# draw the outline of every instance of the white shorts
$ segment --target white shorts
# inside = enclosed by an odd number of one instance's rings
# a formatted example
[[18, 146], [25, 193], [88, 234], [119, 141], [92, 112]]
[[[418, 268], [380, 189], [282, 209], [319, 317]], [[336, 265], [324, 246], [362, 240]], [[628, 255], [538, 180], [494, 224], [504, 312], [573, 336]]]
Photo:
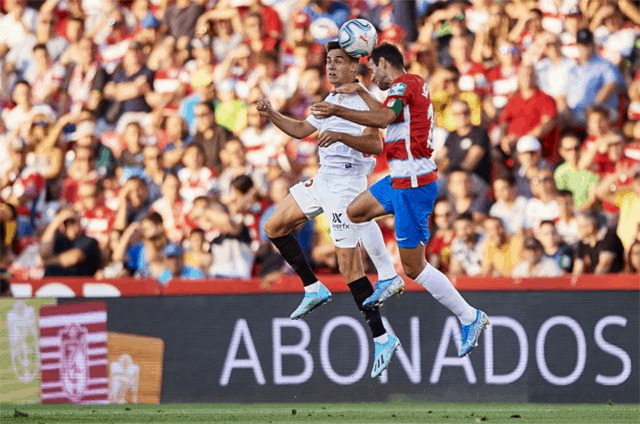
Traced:
[[357, 246], [359, 238], [347, 216], [346, 210], [351, 201], [368, 188], [367, 175], [355, 176], [337, 176], [320, 174], [312, 179], [297, 184], [290, 188], [290, 193], [303, 212], [310, 219], [324, 212], [329, 222], [330, 235], [335, 246], [339, 248], [353, 248]]

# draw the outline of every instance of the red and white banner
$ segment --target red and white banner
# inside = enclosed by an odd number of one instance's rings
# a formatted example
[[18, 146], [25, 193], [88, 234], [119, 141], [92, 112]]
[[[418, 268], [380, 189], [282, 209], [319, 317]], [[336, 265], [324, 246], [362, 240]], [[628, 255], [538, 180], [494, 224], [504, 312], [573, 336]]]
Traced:
[[109, 398], [107, 368], [107, 314], [104, 302], [90, 302], [40, 308], [40, 335], [41, 379], [41, 403], [108, 404]]

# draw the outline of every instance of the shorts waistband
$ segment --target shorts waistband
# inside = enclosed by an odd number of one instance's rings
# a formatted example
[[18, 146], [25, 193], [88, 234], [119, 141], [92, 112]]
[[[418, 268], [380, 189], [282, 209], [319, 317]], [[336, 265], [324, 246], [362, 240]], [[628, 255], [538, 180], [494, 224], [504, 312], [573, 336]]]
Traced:
[[424, 186], [432, 183], [436, 181], [438, 177], [437, 171], [432, 171], [432, 172], [418, 176], [416, 180], [417, 180], [417, 184], [413, 185], [411, 177], [392, 178], [392, 187], [398, 189], [410, 188], [414, 188]]

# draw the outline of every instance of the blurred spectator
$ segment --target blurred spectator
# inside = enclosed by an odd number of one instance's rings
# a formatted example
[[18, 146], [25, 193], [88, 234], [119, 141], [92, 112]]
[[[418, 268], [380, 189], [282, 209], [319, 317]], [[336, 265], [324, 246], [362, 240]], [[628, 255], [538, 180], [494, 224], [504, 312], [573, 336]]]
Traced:
[[554, 220], [556, 227], [558, 233], [566, 243], [573, 245], [578, 241], [579, 235], [578, 226], [576, 218], [572, 195], [570, 191], [566, 190], [561, 190], [557, 192], [556, 199], [559, 213], [558, 218]]
[[36, 26], [38, 19], [38, 12], [27, 6], [27, 0], [8, 0], [5, 4], [6, 14], [0, 18], [0, 27], [4, 29], [0, 34], [0, 56], [4, 57], [8, 51], [20, 45], [20, 42], [35, 32]]
[[93, 276], [100, 267], [101, 256], [97, 240], [86, 235], [75, 212], [70, 209], [65, 209], [59, 212], [43, 233], [40, 249], [40, 254], [45, 265], [45, 276]]
[[164, 228], [168, 238], [173, 242], [177, 243], [181, 242], [184, 236], [185, 225], [184, 218], [186, 213], [187, 207], [184, 202], [179, 193], [180, 187], [180, 181], [178, 177], [174, 172], [165, 174], [161, 189], [162, 197], [151, 204], [149, 211], [159, 213], [163, 220]]
[[[11, 98], [16, 106], [10, 109], [6, 108], [1, 111], [1, 116], [8, 131], [18, 128], [32, 116], [32, 114], [39, 113], [51, 118], [55, 118], [55, 112], [49, 105], [45, 104], [34, 105], [31, 86], [27, 81], [21, 80], [14, 83]], [[0, 43], [0, 49], [3, 47]]]
[[193, 144], [185, 149], [184, 157], [182, 162], [184, 167], [178, 171], [177, 176], [180, 182], [180, 194], [186, 205], [191, 205], [194, 199], [200, 196], [206, 195], [217, 187], [213, 172], [205, 166], [206, 159], [203, 148], [199, 145]]
[[539, 168], [533, 174], [532, 181], [532, 190], [535, 197], [529, 200], [525, 214], [527, 225], [536, 235], [541, 221], [548, 220], [554, 220], [560, 217], [560, 213], [556, 196], [557, 192], [552, 170]]
[[525, 218], [528, 201], [524, 196], [517, 196], [517, 187], [515, 178], [509, 174], [505, 174], [497, 177], [494, 181], [493, 186], [493, 193], [496, 201], [491, 207], [489, 214], [490, 216], [501, 219], [509, 235], [513, 235], [525, 230], [526, 218]]
[[590, 188], [597, 184], [599, 180], [598, 176], [587, 170], [582, 170], [578, 169], [581, 153], [581, 144], [579, 138], [574, 134], [570, 133], [562, 137], [560, 141], [560, 156], [565, 162], [556, 168], [554, 175], [556, 185], [559, 190], [569, 190], [573, 195], [573, 199], [575, 207], [581, 210], [585, 210], [593, 206], [596, 200], [595, 197], [590, 195]]
[[473, 92], [481, 97], [488, 93], [489, 88], [489, 84], [487, 80], [487, 72], [482, 64], [476, 63], [471, 60], [471, 44], [467, 35], [457, 36], [452, 37], [449, 43], [448, 53], [453, 60], [452, 64], [456, 67], [460, 74], [458, 82], [458, 88], [463, 92]]
[[636, 274], [640, 273], [640, 241], [635, 241], [631, 246], [629, 250], [627, 264], [626, 272], [630, 273], [634, 273]]
[[282, 166], [287, 166], [286, 157], [283, 153], [285, 144], [288, 140], [288, 136], [279, 130], [264, 117], [260, 115], [255, 105], [250, 105], [248, 111], [247, 120], [248, 126], [240, 133], [239, 138], [245, 146], [247, 163], [258, 168], [265, 168], [270, 160], [274, 160]]
[[109, 235], [112, 229], [115, 218], [115, 213], [105, 205], [102, 199], [101, 185], [94, 182], [85, 182], [80, 183], [78, 190], [78, 201], [75, 206], [80, 216], [82, 226], [88, 236], [94, 238], [98, 241], [101, 248], [105, 247], [109, 240]]
[[506, 154], [510, 156], [518, 140], [525, 136], [533, 137], [542, 142], [542, 156], [554, 162], [557, 156], [556, 135], [554, 131], [556, 124], [557, 107], [554, 100], [536, 87], [533, 66], [522, 66], [519, 71], [517, 80], [518, 90], [510, 99], [500, 117], [503, 136], [500, 142], [501, 149]]
[[209, 245], [205, 238], [205, 232], [199, 228], [195, 228], [189, 233], [188, 240], [188, 250], [185, 251], [184, 256], [184, 266], [191, 278], [195, 277], [196, 275], [204, 277], [212, 263], [212, 254], [208, 251]]
[[484, 109], [490, 118], [493, 118], [507, 105], [512, 94], [518, 90], [520, 59], [519, 51], [515, 45], [506, 41], [502, 41], [497, 47], [497, 53], [498, 65], [486, 73], [489, 85], [489, 94], [486, 98]]
[[161, 259], [151, 265], [152, 276], [156, 278], [161, 284], [166, 284], [175, 278], [190, 279], [200, 279], [206, 276], [199, 268], [195, 268], [185, 264], [183, 256], [184, 252], [180, 245], [176, 243], [169, 243], [162, 249]]
[[588, 29], [580, 29], [577, 34], [578, 52], [577, 65], [570, 70], [567, 91], [567, 104], [571, 112], [573, 124], [584, 124], [586, 120], [585, 112], [588, 106], [596, 104], [601, 105], [607, 109], [614, 122], [619, 117], [619, 93], [623, 88], [623, 81], [620, 73], [614, 65], [595, 54], [593, 35]]
[[483, 190], [479, 193], [474, 193], [473, 190], [471, 175], [466, 171], [461, 169], [455, 169], [450, 172], [447, 181], [447, 189], [448, 197], [452, 205], [452, 210], [456, 216], [467, 213], [471, 214], [475, 222], [480, 222], [488, 212], [488, 202], [485, 190]]
[[580, 214], [577, 218], [580, 238], [577, 246], [574, 267], [572, 275], [617, 273], [623, 269], [625, 260], [624, 257], [624, 248], [618, 236], [612, 231], [605, 227], [601, 227], [599, 223], [599, 219], [594, 212]]
[[176, 2], [168, 7], [164, 14], [163, 20], [169, 34], [177, 40], [184, 38], [189, 39], [193, 38], [198, 18], [203, 14], [204, 10], [200, 3], [192, 0], [176, 0]]
[[549, 220], [541, 222], [538, 234], [538, 239], [544, 249], [544, 253], [547, 258], [553, 259], [562, 270], [571, 274], [573, 267], [574, 253], [574, 249], [571, 244], [567, 244], [558, 233], [554, 222]]
[[564, 112], [567, 109], [566, 100], [567, 87], [569, 82], [569, 74], [571, 70], [575, 65], [575, 62], [563, 55], [561, 49], [561, 44], [559, 38], [554, 35], [549, 35], [545, 38], [546, 42], [544, 52], [546, 56], [534, 64], [539, 88], [545, 93], [553, 98], [556, 102], [557, 108], [560, 113]]
[[0, 266], [9, 266], [15, 257], [16, 252], [17, 232], [17, 221], [18, 217], [16, 209], [13, 205], [4, 202], [0, 202]]
[[219, 233], [220, 235], [211, 241], [211, 251], [213, 258], [213, 262], [209, 270], [208, 275], [215, 278], [250, 278], [254, 260], [254, 253], [251, 247], [251, 237], [248, 228], [243, 224], [234, 221], [229, 214], [224, 206], [216, 203], [210, 210], [211, 214], [216, 226], [220, 229]]
[[477, 276], [482, 274], [482, 265], [485, 237], [474, 230], [473, 219], [470, 214], [463, 214], [458, 216], [454, 222], [454, 229], [456, 236], [451, 246], [452, 254], [451, 263], [449, 271], [450, 275], [460, 275]]
[[609, 61], [616, 66], [620, 66], [623, 60], [631, 57], [635, 42], [639, 31], [635, 28], [624, 25], [624, 15], [616, 4], [603, 4], [594, 15], [589, 25], [589, 29], [593, 32], [595, 43], [601, 50], [602, 57]]
[[207, 24], [210, 24], [212, 28], [212, 48], [216, 61], [220, 62], [236, 48], [243, 41], [243, 31], [239, 11], [232, 7], [223, 9], [217, 8], [210, 10], [198, 18], [196, 33], [202, 34], [208, 32]]
[[204, 150], [206, 160], [204, 165], [213, 170], [219, 175], [222, 171], [222, 166], [220, 158], [220, 151], [226, 142], [233, 138], [231, 133], [216, 123], [213, 106], [207, 102], [202, 102], [197, 105], [195, 110], [196, 126], [196, 132], [192, 140], [193, 144], [200, 145]]
[[183, 118], [171, 110], [166, 110], [165, 115], [162, 119], [161, 130], [157, 135], [157, 142], [159, 146], [163, 146], [164, 160], [165, 167], [172, 169], [179, 165], [183, 158], [187, 147], [191, 144], [191, 140], [187, 125]]
[[476, 126], [481, 124], [482, 113], [481, 100], [479, 96], [472, 92], [466, 91], [462, 92], [458, 87], [460, 75], [459, 71], [454, 67], [436, 69], [430, 83], [431, 85], [431, 97], [434, 107], [434, 111], [435, 125], [450, 132], [455, 130], [455, 123], [451, 108], [452, 103], [454, 99], [459, 98], [464, 101], [469, 105], [471, 112], [471, 122]]
[[445, 142], [444, 148], [439, 150], [438, 155], [446, 160], [446, 166], [438, 166], [442, 173], [447, 173], [447, 168], [452, 169], [461, 168], [480, 177], [489, 185], [491, 175], [490, 144], [488, 135], [485, 129], [481, 127], [475, 126], [471, 123], [471, 111], [467, 103], [461, 100], [457, 99], [451, 103], [451, 109], [456, 128], [454, 132], [450, 133]]
[[533, 192], [531, 182], [538, 169], [546, 169], [553, 170], [552, 166], [542, 158], [542, 147], [538, 139], [532, 136], [524, 136], [518, 140], [516, 148], [519, 167], [515, 172], [518, 190], [518, 194], [528, 198], [533, 196]]
[[125, 147], [118, 158], [118, 162], [120, 166], [140, 169], [141, 171], [144, 167], [144, 162], [141, 124], [138, 122], [130, 122], [125, 128], [125, 130], [122, 136]]
[[113, 255], [114, 262], [121, 262], [130, 275], [138, 277], [148, 277], [152, 276], [152, 265], [157, 270], [162, 264], [162, 255], [164, 247], [168, 244], [168, 240], [164, 231], [162, 217], [156, 212], [151, 212], [139, 221], [134, 222], [126, 228], [122, 235], [118, 247]]
[[434, 228], [432, 232], [433, 235], [428, 242], [426, 249], [427, 258], [430, 264], [443, 272], [447, 272], [451, 261], [452, 249], [452, 244], [455, 237], [455, 233], [453, 227], [453, 215], [449, 201], [445, 198], [440, 198], [436, 200], [433, 211], [433, 218]]
[[[620, 210], [617, 228], [617, 234], [624, 246], [627, 252], [630, 247], [637, 239], [637, 230], [640, 223], [640, 164], [632, 169], [613, 174], [603, 179], [596, 189], [596, 194], [600, 199], [609, 200]], [[620, 185], [620, 181], [624, 175], [624, 183]]]
[[494, 217], [489, 217], [483, 222], [483, 226], [486, 237], [484, 244], [482, 262], [482, 275], [491, 276], [511, 276], [516, 265], [520, 260], [523, 242], [522, 236], [517, 234], [513, 236], [509, 236], [501, 219]]
[[116, 70], [110, 80], [104, 88], [104, 94], [107, 99], [111, 100], [111, 104], [105, 116], [108, 123], [112, 124], [116, 123], [123, 114], [129, 112], [150, 112], [151, 110], [145, 99], [145, 93], [149, 92], [153, 82], [153, 72], [145, 66], [143, 56], [142, 45], [134, 41], [129, 47], [123, 58], [121, 67]]
[[85, 120], [80, 122], [76, 125], [76, 129], [71, 140], [75, 142], [76, 147], [86, 148], [90, 150], [95, 161], [94, 168], [98, 176], [102, 177], [114, 175], [116, 164], [116, 160], [112, 150], [100, 142], [97, 135], [97, 129], [95, 124], [89, 120]]
[[132, 223], [140, 221], [148, 212], [152, 202], [149, 196], [149, 190], [144, 180], [139, 177], [131, 177], [124, 185], [118, 194], [119, 204], [114, 225], [114, 229], [123, 230]]
[[231, 185], [231, 181], [235, 178], [241, 175], [247, 175], [251, 176], [255, 185], [260, 193], [266, 193], [268, 190], [268, 184], [265, 171], [247, 163], [245, 153], [245, 146], [239, 141], [234, 139], [227, 142], [221, 151], [222, 162], [225, 164], [224, 169], [218, 180], [218, 185], [221, 195], [227, 195], [230, 191]]
[[103, 89], [104, 89], [109, 77], [106, 70], [99, 64], [97, 48], [91, 40], [85, 38], [78, 41], [78, 61], [69, 63], [65, 68], [65, 78], [60, 87], [62, 93], [65, 110], [74, 113], [79, 113], [83, 108], [93, 112], [102, 112], [101, 108], [103, 104]]
[[515, 267], [513, 274], [513, 278], [539, 277], [557, 277], [562, 275], [562, 270], [554, 260], [545, 256], [543, 248], [540, 242], [534, 238], [528, 237], [524, 242], [522, 254], [524, 260]]

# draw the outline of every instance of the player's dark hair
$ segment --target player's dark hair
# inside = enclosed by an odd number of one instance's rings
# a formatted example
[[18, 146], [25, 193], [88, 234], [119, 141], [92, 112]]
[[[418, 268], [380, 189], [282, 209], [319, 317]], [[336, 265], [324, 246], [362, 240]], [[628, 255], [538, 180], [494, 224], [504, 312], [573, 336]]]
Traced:
[[405, 69], [404, 59], [403, 55], [397, 47], [388, 43], [384, 43], [377, 47], [374, 48], [370, 56], [370, 60], [372, 60], [376, 66], [379, 65], [380, 58], [384, 58], [392, 67], [399, 69]]
[[559, 192], [557, 196], [561, 198], [569, 198], [573, 199], [573, 193], [570, 191], [565, 189], [557, 191]]
[[461, 214], [456, 217], [455, 221], [466, 221], [473, 222], [473, 217], [471, 213], [470, 212], [466, 212]]
[[[329, 43], [328, 41], [326, 48], [326, 52], [327, 54], [331, 51], [336, 49], [341, 50], [344, 52], [337, 41], [330, 41]], [[345, 52], [345, 54], [349, 59], [349, 60], [353, 62], [357, 62], [359, 60], [358, 58], [354, 58], [350, 56]]]
[[253, 180], [250, 176], [246, 175], [240, 175], [232, 180], [231, 186], [239, 191], [244, 195], [248, 193], [254, 186]]

